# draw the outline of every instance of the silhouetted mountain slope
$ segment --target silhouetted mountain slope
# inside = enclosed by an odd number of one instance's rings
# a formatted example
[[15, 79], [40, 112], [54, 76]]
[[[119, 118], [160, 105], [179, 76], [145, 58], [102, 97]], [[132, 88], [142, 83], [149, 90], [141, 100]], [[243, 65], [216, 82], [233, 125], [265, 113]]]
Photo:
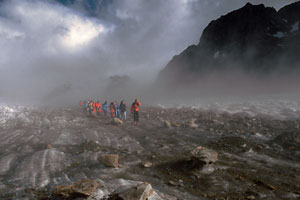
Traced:
[[175, 56], [159, 74], [158, 80], [167, 82], [172, 84], [178, 82], [178, 80], [193, 80], [193, 78], [198, 78], [212, 72], [236, 69], [244, 71], [247, 73], [255, 74], [266, 75], [273, 71], [278, 70], [287, 72], [293, 69], [300, 68], [299, 64], [300, 58], [300, 33], [299, 29], [300, 19], [300, 1], [287, 6], [277, 11], [274, 8], [266, 7], [262, 4], [258, 5], [253, 5], [248, 3], [243, 7], [213, 21], [205, 28], [201, 37], [199, 44], [190, 46], [179, 55]]

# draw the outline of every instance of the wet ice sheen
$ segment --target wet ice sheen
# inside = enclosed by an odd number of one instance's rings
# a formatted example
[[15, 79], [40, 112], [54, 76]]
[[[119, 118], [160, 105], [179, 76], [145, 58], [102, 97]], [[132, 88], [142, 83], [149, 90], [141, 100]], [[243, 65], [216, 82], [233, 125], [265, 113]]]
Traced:
[[12, 177], [12, 181], [19, 185], [19, 184], [25, 186], [44, 187], [50, 183], [50, 174], [53, 172], [58, 172], [63, 170], [66, 166], [70, 165], [70, 161], [68, 157], [67, 158], [63, 152], [59, 152], [55, 150], [49, 149], [44, 150], [36, 152], [31, 156], [26, 158], [18, 165], [16, 169], [16, 173]]
[[[91, 119], [79, 112], [78, 116], [74, 116], [72, 110], [61, 112], [54, 112], [37, 108], [27, 108], [15, 106], [11, 107], [7, 106], [0, 106], [0, 177], [1, 175], [0, 189], [11, 185], [11, 191], [23, 191], [25, 187], [46, 187], [59, 184], [68, 184], [83, 178], [89, 178], [91, 177], [108, 179], [121, 173], [125, 174], [129, 177], [145, 178], [137, 172], [127, 172], [132, 167], [140, 166], [142, 160], [136, 159], [125, 159], [121, 156], [121, 162], [125, 163], [125, 167], [116, 169], [106, 168], [99, 162], [98, 158], [101, 153], [109, 153], [113, 152], [123, 154], [136, 156], [141, 148], [145, 150], [141, 153], [146, 157], [154, 153], [144, 146], [156, 147], [159, 143], [149, 136], [149, 138], [143, 138], [143, 142], [129, 134], [125, 135], [116, 131], [112, 131], [115, 127], [109, 124], [97, 126], [98, 121], [93, 121], [93, 126], [89, 127]], [[279, 119], [299, 119], [300, 113], [300, 103], [296, 101], [274, 101], [270, 100], [265, 102], [247, 102], [240, 104], [224, 104], [198, 105], [194, 108], [206, 110], [216, 110], [221, 112], [225, 111], [232, 114], [236, 113], [245, 112], [253, 116], [263, 114]], [[270, 167], [279, 166], [294, 168], [300, 168], [300, 164], [288, 160], [272, 157], [266, 154], [260, 153], [253, 149], [248, 150], [249, 146], [243, 143], [241, 148], [246, 150], [238, 156], [225, 152], [222, 154], [233, 160], [241, 160], [248, 163], [251, 166], [265, 164]], [[169, 144], [164, 148], [152, 150], [157, 151], [172, 150], [184, 146], [186, 149], [192, 142], [183, 140], [179, 143]], [[215, 177], [211, 183], [216, 187], [222, 187], [225, 191], [233, 188], [228, 181]], [[202, 169], [203, 176], [210, 176], [214, 177], [214, 172], [223, 167], [224, 171], [230, 167], [224, 166], [208, 166]], [[206, 139], [211, 140], [217, 139], [216, 136], [210, 133], [202, 133], [195, 128], [193, 136], [204, 137], [202, 141]], [[253, 140], [263, 142], [271, 139], [262, 133], [256, 133], [248, 137]], [[132, 182], [120, 179], [116, 182], [108, 182], [108, 191], [115, 184], [123, 185], [128, 187]], [[167, 191], [178, 192], [175, 188], [169, 189], [169, 186], [161, 185], [166, 183], [162, 183], [155, 185], [160, 189], [164, 189]], [[157, 129], [148, 133], [158, 135], [162, 134]], [[298, 198], [293, 194], [287, 194], [286, 198]], [[176, 133], [168, 132], [170, 139], [177, 139], [172, 137]], [[135, 127], [131, 130], [137, 130], [142, 129], [139, 127]], [[184, 135], [188, 134], [183, 129], [182, 134]], [[156, 157], [149, 157], [155, 161]], [[51, 147], [46, 146], [51, 143]]]
[[[212, 100], [208, 103], [203, 102], [200, 98], [195, 104], [188, 105], [194, 109], [211, 110], [221, 112], [227, 112], [231, 114], [240, 113], [246, 113], [251, 116], [264, 115], [276, 119], [284, 120], [291, 119], [300, 119], [300, 98], [295, 96], [295, 100], [285, 100], [284, 98], [275, 96], [277, 97], [266, 98], [262, 97], [261, 99], [249, 99], [251, 100], [243, 99], [232, 99], [224, 101]], [[178, 110], [179, 109], [187, 106], [185, 105], [177, 105]], [[175, 106], [173, 105], [164, 105], [163, 107]]]

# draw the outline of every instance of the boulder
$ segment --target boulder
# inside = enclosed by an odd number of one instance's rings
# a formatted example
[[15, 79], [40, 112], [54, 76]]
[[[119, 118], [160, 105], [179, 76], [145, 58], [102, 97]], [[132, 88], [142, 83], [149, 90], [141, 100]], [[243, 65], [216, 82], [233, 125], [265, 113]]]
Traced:
[[[146, 182], [140, 182], [128, 180], [120, 179], [106, 180], [105, 182], [99, 179], [89, 180], [80, 181], [70, 185], [62, 186], [56, 186], [56, 187], [51, 196], [51, 199], [76, 199], [99, 200], [105, 200], [103, 199], [112, 200], [163, 200], [174, 200], [178, 198], [170, 196], [154, 190], [150, 184]], [[49, 198], [49, 195], [44, 198]], [[27, 190], [30, 192], [32, 190]]]
[[167, 128], [171, 128], [172, 124], [171, 126], [171, 123], [167, 120], [164, 121], [164, 126]]
[[130, 188], [118, 194], [116, 194], [112, 195], [110, 199], [113, 200], [148, 200], [154, 193], [154, 191], [151, 185], [152, 184], [146, 183], [148, 182], [145, 182], [141, 183], [136, 186]]
[[144, 161], [146, 162], [142, 162], [143, 167], [148, 168], [150, 168], [152, 165], [152, 163], [148, 161]]
[[94, 193], [97, 192], [99, 185], [99, 183], [95, 180], [85, 180], [83, 181], [77, 182], [71, 185], [64, 186], [62, 185], [56, 186], [56, 187], [52, 194], [55, 198], [56, 197], [67, 199], [72, 199], [84, 197], [88, 197]]
[[100, 157], [100, 161], [106, 166], [109, 167], [113, 167], [115, 168], [119, 166], [118, 159], [119, 159], [119, 155], [117, 154], [106, 154], [108, 155], [104, 155], [101, 159]]
[[175, 121], [171, 122], [172, 126], [177, 128], [180, 127], [180, 123], [178, 122], [173, 122]]
[[198, 147], [194, 149], [190, 152], [190, 156], [191, 160], [198, 162], [200, 162], [204, 164], [208, 164], [215, 163], [218, 159], [218, 154], [217, 152], [206, 148], [201, 146], [198, 146]]
[[113, 118], [112, 123], [112, 124], [116, 125], [120, 125], [123, 124], [123, 121], [117, 118]]
[[193, 128], [198, 128], [198, 125], [195, 123], [196, 119], [192, 119], [188, 121], [188, 127]]

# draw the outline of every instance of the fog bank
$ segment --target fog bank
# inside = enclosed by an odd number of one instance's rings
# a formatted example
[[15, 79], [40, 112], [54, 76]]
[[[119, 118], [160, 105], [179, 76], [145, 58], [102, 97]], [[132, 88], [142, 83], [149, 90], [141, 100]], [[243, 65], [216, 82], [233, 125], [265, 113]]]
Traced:
[[[203, 29], [212, 20], [244, 5], [246, 1], [234, 0], [214, 1], [201, 0], [157, 1], [138, 0], [120, 1], [100, 1], [101, 7], [92, 17], [80, 1], [76, 1], [71, 5], [65, 5], [53, 0], [26, 0], [22, 1], [14, 0], [1, 0], [0, 5], [0, 45], [1, 49], [0, 60], [0, 99], [11, 102], [22, 102], [30, 104], [72, 104], [82, 99], [96, 98], [101, 100], [119, 98], [132, 99], [139, 97], [151, 100], [169, 92], [155, 93], [157, 88], [148, 86], [154, 82], [157, 74], [173, 56], [179, 53], [189, 45], [198, 43]], [[266, 1], [249, 1], [253, 3], [261, 3], [278, 8], [295, 1]], [[128, 79], [119, 81], [113, 77], [128, 77]], [[214, 84], [206, 84], [210, 86]]]

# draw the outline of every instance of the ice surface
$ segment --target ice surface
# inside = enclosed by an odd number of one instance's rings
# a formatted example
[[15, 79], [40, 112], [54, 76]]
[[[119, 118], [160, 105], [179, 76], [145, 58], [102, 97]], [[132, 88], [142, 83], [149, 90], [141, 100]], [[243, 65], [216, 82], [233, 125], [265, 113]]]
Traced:
[[14, 154], [10, 155], [8, 155], [3, 157], [2, 159], [1, 157], [0, 164], [0, 175], [5, 175], [10, 169], [11, 165], [15, 160], [16, 162], [16, 155]]
[[[206, 129], [191, 129], [183, 127], [162, 128], [160, 119], [148, 118], [141, 112], [142, 126], [133, 126], [130, 121], [121, 126], [115, 126], [110, 123], [110, 119], [89, 117], [78, 109], [48, 110], [42, 108], [1, 105], [0, 110], [0, 189], [10, 188], [11, 193], [22, 192], [27, 187], [48, 187], [60, 184], [68, 184], [80, 180], [90, 178], [100, 178], [107, 181], [112, 190], [114, 183], [124, 187], [132, 185], [130, 181], [121, 179], [116, 182], [108, 182], [113, 178], [126, 177], [126, 179], [154, 182], [153, 188], [181, 197], [188, 195], [187, 199], [193, 199], [190, 194], [168, 185], [168, 180], [164, 180], [160, 177], [156, 179], [156, 173], [160, 166], [154, 166], [158, 163], [165, 164], [165, 159], [175, 159], [188, 150], [202, 144], [211, 144], [208, 142], [217, 142], [224, 134], [217, 134], [214, 130], [208, 133]], [[256, 99], [219, 101], [215, 100], [204, 104], [200, 99], [189, 105], [176, 105], [182, 109], [177, 116], [185, 117], [184, 108], [188, 106], [188, 111], [195, 112], [191, 108], [197, 111], [191, 118], [197, 118], [197, 114], [206, 114], [199, 111], [209, 111], [224, 112], [232, 114], [241, 113], [246, 113], [252, 116], [251, 120], [260, 119], [255, 117], [263, 114], [266, 118], [285, 120], [300, 118], [300, 102], [297, 98], [288, 100], [283, 98], [264, 98]], [[237, 147], [219, 142], [220, 159], [229, 158], [229, 163], [239, 162], [246, 163], [255, 168], [278, 166], [284, 168], [300, 169], [300, 165], [298, 161], [291, 160], [287, 157], [283, 158], [259, 151], [253, 145], [253, 140], [259, 144], [269, 144], [260, 146], [265, 150], [271, 151], [275, 150], [284, 151], [267, 143], [270, 139], [269, 135], [260, 130], [252, 134], [243, 134], [243, 139], [238, 140]], [[220, 166], [206, 166], [199, 173], [208, 178], [213, 185], [210, 189], [214, 187], [225, 190], [233, 188], [232, 182], [216, 175], [223, 166], [224, 174], [230, 167], [223, 165], [228, 160], [222, 160]], [[115, 154], [119, 154], [122, 167], [114, 168], [105, 167], [98, 159], [105, 154]], [[150, 115], [154, 117], [168, 116], [168, 110], [164, 109], [175, 105], [162, 105], [158, 108], [154, 108]], [[154, 164], [152, 168], [146, 169], [140, 164], [144, 161], [150, 161]], [[238, 148], [237, 154], [225, 152], [231, 149]], [[293, 155], [299, 155], [296, 151], [292, 151]], [[235, 129], [232, 134], [238, 134]], [[179, 111], [174, 108], [174, 112]], [[291, 126], [296, 126], [295, 122]]]
[[[217, 100], [212, 103], [202, 103], [201, 99], [199, 99], [199, 103], [195, 102], [194, 104], [186, 105], [177, 105], [177, 108], [180, 109], [186, 107], [191, 107], [194, 109], [200, 109], [206, 111], [212, 110], [218, 112], [226, 112], [231, 114], [242, 113], [246, 113], [253, 117], [258, 115], [262, 115], [270, 117], [276, 119], [284, 120], [291, 119], [300, 119], [300, 100], [296, 99], [297, 100], [285, 100], [280, 98], [274, 97], [274, 99], [246, 100], [238, 100], [234, 99], [225, 101], [218, 102]], [[164, 107], [171, 107], [175, 105], [167, 105]]]
[[277, 165], [278, 166], [286, 166], [295, 168], [299, 168], [300, 166], [300, 164], [291, 162], [292, 161], [285, 160], [281, 160], [271, 157], [270, 156], [255, 152], [253, 149], [251, 149], [245, 153], [244, 154], [245, 157], [248, 157], [256, 161], [259, 161], [264, 162], [271, 166]]
[[67, 158], [63, 152], [59, 152], [51, 149], [46, 149], [48, 150], [39, 151], [28, 157], [23, 160], [16, 168], [16, 172], [13, 176], [12, 181], [24, 186], [28, 185], [38, 187], [43, 187], [50, 183], [50, 172], [57, 172], [61, 171], [70, 164], [70, 160]]

